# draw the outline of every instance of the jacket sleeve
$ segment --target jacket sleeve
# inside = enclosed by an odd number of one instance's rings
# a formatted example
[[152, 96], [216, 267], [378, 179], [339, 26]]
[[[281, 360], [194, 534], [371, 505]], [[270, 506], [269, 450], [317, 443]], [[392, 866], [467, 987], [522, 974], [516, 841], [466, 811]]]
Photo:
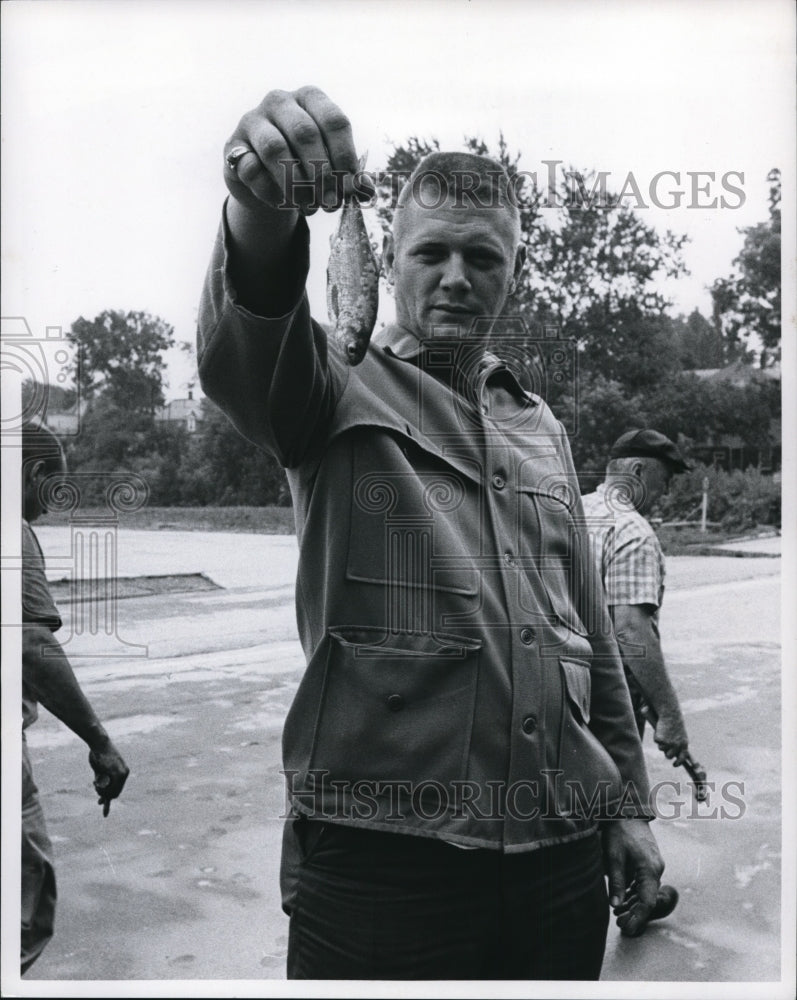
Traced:
[[650, 819], [654, 816], [649, 804], [649, 781], [618, 646], [615, 637], [598, 568], [595, 562], [586, 527], [586, 521], [566, 433], [562, 427], [562, 456], [573, 493], [573, 544], [576, 557], [573, 561], [573, 588], [577, 611], [587, 630], [592, 650], [591, 681], [590, 728], [613, 759], [625, 784], [623, 816]]
[[300, 219], [296, 243], [294, 270], [294, 307], [283, 316], [265, 317], [255, 315], [237, 303], [228, 247], [229, 233], [223, 216], [200, 299], [197, 334], [198, 371], [203, 391], [229, 416], [238, 430], [257, 446], [273, 454], [285, 468], [296, 467], [321, 442], [347, 378], [347, 368], [336, 355], [328, 350], [325, 330], [311, 318], [304, 286], [309, 266], [309, 233], [305, 219]]

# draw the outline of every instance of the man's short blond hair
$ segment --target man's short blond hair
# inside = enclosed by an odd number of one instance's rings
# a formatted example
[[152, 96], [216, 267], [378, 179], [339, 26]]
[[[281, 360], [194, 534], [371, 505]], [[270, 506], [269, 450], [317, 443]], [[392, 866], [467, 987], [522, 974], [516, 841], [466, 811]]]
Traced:
[[456, 207], [491, 208], [508, 212], [513, 224], [516, 240], [520, 240], [520, 217], [513, 182], [504, 166], [492, 158], [471, 153], [439, 151], [426, 155], [414, 169], [398, 195], [393, 227], [395, 237], [401, 232], [402, 210], [411, 200], [425, 208], [439, 207], [452, 201]]

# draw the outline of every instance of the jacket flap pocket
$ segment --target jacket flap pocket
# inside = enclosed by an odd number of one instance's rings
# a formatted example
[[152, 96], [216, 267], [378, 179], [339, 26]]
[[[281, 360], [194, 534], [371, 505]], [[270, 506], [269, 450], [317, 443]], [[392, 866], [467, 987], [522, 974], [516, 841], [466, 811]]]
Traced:
[[355, 656], [386, 658], [395, 657], [417, 657], [426, 659], [433, 657], [452, 659], [463, 658], [469, 653], [481, 648], [482, 640], [476, 637], [468, 637], [439, 632], [424, 634], [400, 631], [394, 632], [381, 627], [369, 626], [331, 626], [328, 631], [330, 636], [342, 645], [353, 649]]
[[470, 560], [480, 552], [482, 514], [473, 481], [453, 464], [428, 451], [410, 436], [397, 434], [373, 434], [352, 438], [352, 515], [350, 520], [346, 575], [349, 580], [386, 586], [397, 592], [411, 590], [426, 594], [425, 607], [435, 603], [431, 592], [442, 591], [473, 598], [479, 593], [479, 573]]
[[570, 700], [578, 709], [584, 722], [589, 722], [590, 715], [591, 677], [589, 664], [585, 661], [568, 658], [559, 658], [564, 677], [567, 694]]
[[451, 643], [439, 636], [388, 633], [380, 628], [330, 628], [330, 647], [323, 692], [323, 704], [316, 723], [310, 768], [323, 771], [336, 780], [419, 783], [431, 776], [443, 784], [466, 775], [479, 663], [479, 642], [455, 636]]
[[524, 558], [534, 585], [546, 592], [552, 610], [564, 627], [585, 638], [589, 633], [580, 616], [584, 603], [581, 584], [584, 569], [581, 542], [576, 523], [564, 495], [550, 493], [527, 484], [518, 486], [520, 535]]
[[542, 509], [557, 513], [564, 509], [571, 513], [574, 509], [580, 495], [576, 487], [566, 481], [560, 472], [554, 477], [540, 482], [539, 486], [525, 483], [518, 485], [517, 492], [541, 498]]
[[557, 502], [571, 511], [576, 507], [580, 494], [577, 478], [567, 470], [554, 445], [537, 445], [533, 455], [521, 463], [518, 472], [518, 492], [530, 494], [546, 498], [551, 508], [555, 510]]

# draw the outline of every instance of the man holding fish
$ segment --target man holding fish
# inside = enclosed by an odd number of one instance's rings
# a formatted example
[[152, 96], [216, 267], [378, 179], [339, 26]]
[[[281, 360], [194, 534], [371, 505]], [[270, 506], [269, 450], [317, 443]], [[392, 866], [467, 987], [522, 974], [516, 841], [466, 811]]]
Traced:
[[[497, 350], [515, 327], [498, 318], [525, 264], [518, 214], [506, 172], [489, 158], [457, 153], [435, 153], [418, 167], [398, 197], [392, 234], [384, 241], [383, 269], [395, 292], [396, 322], [372, 339], [379, 276], [358, 204], [372, 189], [357, 157], [350, 122], [318, 87], [272, 92], [240, 121], [224, 149], [228, 197], [201, 301], [198, 336], [202, 386], [253, 444], [274, 454], [288, 471], [300, 549], [296, 600], [299, 632], [308, 663], [283, 729], [284, 770], [291, 806], [283, 847], [283, 906], [290, 916], [288, 977], [324, 979], [598, 979], [612, 903], [620, 926], [634, 931], [654, 906], [663, 865], [650, 826], [649, 784], [619, 655], [584, 531], [581, 504], [565, 431], [540, 397], [524, 390]], [[311, 318], [304, 288], [309, 263], [309, 217], [318, 209], [343, 212], [328, 266], [331, 333]]]

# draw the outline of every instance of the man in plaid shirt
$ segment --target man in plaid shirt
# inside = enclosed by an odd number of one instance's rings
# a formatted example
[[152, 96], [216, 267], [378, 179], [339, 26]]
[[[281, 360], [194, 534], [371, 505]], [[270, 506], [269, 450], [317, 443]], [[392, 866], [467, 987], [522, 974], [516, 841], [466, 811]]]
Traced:
[[[582, 499], [596, 564], [599, 567], [631, 695], [638, 730], [641, 738], [647, 720], [653, 725], [655, 743], [676, 766], [683, 762], [688, 752], [688, 738], [679, 702], [664, 663], [658, 627], [658, 616], [664, 592], [665, 560], [658, 538], [646, 517], [667, 489], [671, 475], [689, 468], [675, 444], [664, 435], [650, 428], [623, 433], [611, 449], [604, 482]], [[657, 904], [649, 919], [667, 916], [675, 907], [679, 895], [671, 886], [660, 886]], [[652, 709], [650, 720], [645, 716]]]

